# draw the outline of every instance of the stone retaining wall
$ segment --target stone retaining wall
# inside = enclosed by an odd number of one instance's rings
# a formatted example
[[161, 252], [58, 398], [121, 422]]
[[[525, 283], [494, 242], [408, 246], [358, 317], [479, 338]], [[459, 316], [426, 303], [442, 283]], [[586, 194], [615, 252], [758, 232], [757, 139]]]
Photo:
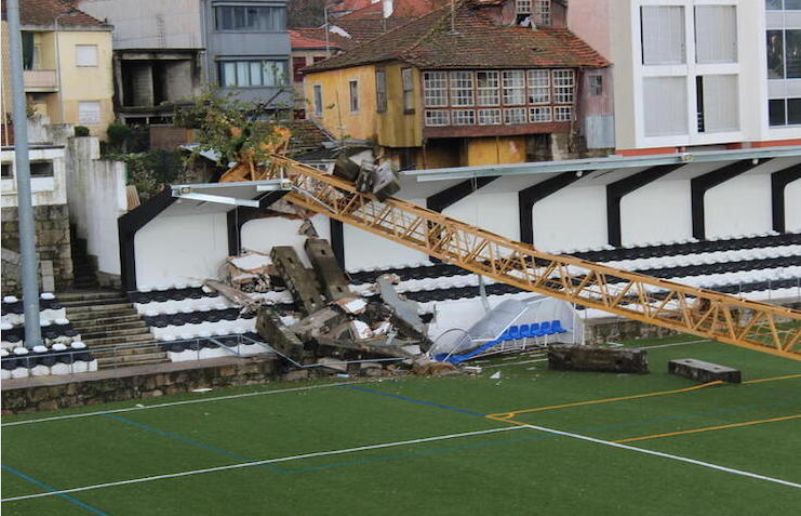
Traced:
[[[67, 381], [56, 384], [46, 384], [7, 388], [5, 384], [2, 393], [2, 414], [62, 409], [102, 403], [151, 398], [180, 393], [203, 387], [211, 387], [215, 388], [239, 385], [261, 384], [278, 378], [277, 361], [273, 358], [252, 358], [222, 365], [189, 369], [103, 378], [89, 381], [80, 381], [80, 375], [76, 375], [76, 381]], [[118, 372], [125, 374], [124, 370]]]

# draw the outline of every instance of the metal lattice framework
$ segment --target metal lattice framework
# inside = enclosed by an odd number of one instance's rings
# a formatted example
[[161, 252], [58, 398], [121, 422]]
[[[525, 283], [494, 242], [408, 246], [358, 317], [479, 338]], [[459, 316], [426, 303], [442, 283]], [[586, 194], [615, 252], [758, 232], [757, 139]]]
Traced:
[[291, 180], [295, 189], [283, 198], [301, 208], [324, 215], [415, 249], [464, 269], [525, 290], [542, 294], [646, 323], [795, 360], [801, 360], [801, 311], [753, 301], [621, 270], [572, 257], [541, 252], [529, 245], [511, 240], [393, 197], [382, 202], [372, 195], [358, 192], [352, 183], [283, 157], [275, 157], [269, 169], [263, 171], [267, 177], [283, 176]]

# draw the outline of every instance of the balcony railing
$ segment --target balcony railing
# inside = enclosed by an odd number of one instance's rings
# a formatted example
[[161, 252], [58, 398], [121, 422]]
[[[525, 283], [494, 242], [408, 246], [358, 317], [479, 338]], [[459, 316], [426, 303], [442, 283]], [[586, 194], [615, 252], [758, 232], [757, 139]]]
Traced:
[[26, 70], [24, 73], [24, 85], [26, 91], [38, 91], [42, 92], [53, 91], [58, 91], [58, 84], [56, 70]]

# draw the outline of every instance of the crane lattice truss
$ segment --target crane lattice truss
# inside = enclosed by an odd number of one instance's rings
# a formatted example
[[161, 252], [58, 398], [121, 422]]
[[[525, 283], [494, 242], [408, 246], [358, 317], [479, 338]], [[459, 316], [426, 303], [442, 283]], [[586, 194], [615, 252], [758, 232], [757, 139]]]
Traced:
[[267, 170], [262, 169], [266, 177], [286, 177], [293, 183], [293, 190], [283, 198], [301, 208], [321, 214], [402, 244], [464, 269], [525, 290], [542, 294], [646, 323], [796, 360], [801, 360], [801, 311], [753, 301], [621, 270], [572, 257], [541, 252], [531, 246], [505, 238], [402, 200], [391, 198], [381, 202], [374, 195], [358, 192], [352, 183], [278, 155]]

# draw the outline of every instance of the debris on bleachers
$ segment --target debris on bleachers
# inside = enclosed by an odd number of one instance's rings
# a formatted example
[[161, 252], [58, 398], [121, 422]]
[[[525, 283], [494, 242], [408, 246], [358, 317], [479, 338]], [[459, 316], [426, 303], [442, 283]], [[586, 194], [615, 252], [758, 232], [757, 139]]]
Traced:
[[228, 257], [226, 260], [223, 273], [221, 275], [226, 283], [230, 284], [234, 288], [243, 292], [257, 292], [261, 293], [268, 292], [271, 288], [271, 283], [270, 279], [272, 266], [272, 261], [268, 255], [251, 251], [249, 251], [236, 256]]

